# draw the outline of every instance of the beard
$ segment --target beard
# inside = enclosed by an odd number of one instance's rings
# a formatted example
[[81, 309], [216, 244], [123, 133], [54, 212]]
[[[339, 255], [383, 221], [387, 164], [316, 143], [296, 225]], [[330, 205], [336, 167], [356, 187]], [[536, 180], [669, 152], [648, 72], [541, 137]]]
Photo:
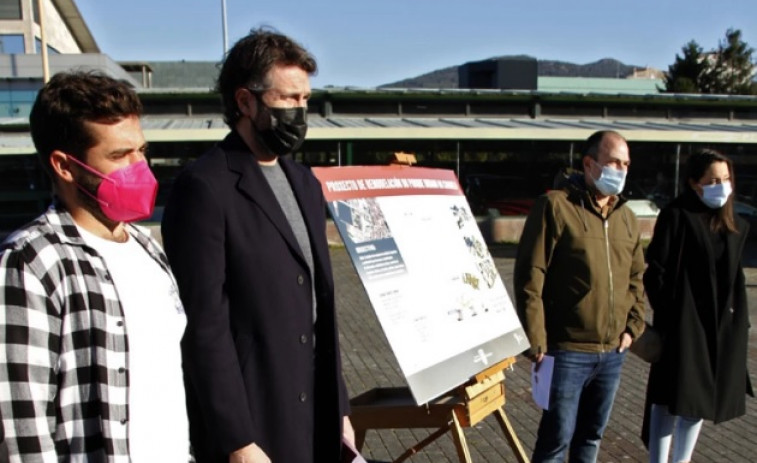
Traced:
[[100, 204], [97, 199], [97, 191], [103, 180], [99, 177], [81, 168], [80, 172], [74, 180], [78, 187], [76, 191], [78, 201], [80, 205], [94, 216], [99, 221], [106, 224], [115, 223], [105, 215], [102, 211]]

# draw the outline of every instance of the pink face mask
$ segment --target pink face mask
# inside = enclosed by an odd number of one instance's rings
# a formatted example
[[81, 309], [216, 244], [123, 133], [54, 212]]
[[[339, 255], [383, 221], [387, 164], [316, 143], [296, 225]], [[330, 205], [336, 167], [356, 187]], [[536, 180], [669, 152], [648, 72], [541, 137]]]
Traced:
[[148, 218], [153, 214], [158, 185], [146, 161], [140, 161], [117, 170], [107, 175], [101, 173], [71, 156], [66, 157], [103, 180], [97, 189], [96, 197], [78, 184], [79, 188], [99, 203], [102, 211], [109, 219], [118, 222], [132, 222]]

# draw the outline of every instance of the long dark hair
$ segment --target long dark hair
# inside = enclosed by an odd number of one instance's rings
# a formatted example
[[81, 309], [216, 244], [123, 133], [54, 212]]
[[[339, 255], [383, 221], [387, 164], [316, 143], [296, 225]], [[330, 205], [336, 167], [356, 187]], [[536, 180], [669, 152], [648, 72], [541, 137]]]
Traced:
[[716, 162], [723, 162], [727, 164], [732, 188], [732, 192], [723, 207], [717, 209], [713, 209], [711, 213], [710, 225], [710, 229], [717, 232], [723, 230], [732, 233], [737, 233], [738, 231], [734, 217], [734, 207], [733, 205], [736, 187], [735, 183], [733, 165], [732, 161], [727, 157], [718, 151], [711, 149], [702, 149], [689, 157], [686, 166], [686, 186], [695, 194], [690, 184], [689, 180], [698, 183], [709, 167]]

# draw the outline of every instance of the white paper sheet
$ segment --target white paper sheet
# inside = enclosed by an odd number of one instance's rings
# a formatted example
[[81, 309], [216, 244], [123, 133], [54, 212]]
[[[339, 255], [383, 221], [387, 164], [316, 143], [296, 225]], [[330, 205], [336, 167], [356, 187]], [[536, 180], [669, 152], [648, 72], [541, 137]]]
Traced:
[[550, 391], [554, 367], [554, 357], [545, 354], [540, 363], [532, 362], [531, 377], [532, 393], [533, 399], [538, 406], [544, 410], [549, 410]]
[[367, 461], [362, 457], [360, 453], [351, 443], [344, 439], [342, 439], [343, 446], [343, 450], [342, 461], [346, 463], [367, 463]]

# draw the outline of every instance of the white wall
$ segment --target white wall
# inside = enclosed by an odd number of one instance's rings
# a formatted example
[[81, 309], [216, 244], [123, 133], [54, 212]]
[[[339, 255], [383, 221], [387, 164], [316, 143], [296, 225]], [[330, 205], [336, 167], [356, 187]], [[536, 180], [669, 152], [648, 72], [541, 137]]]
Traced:
[[[61, 53], [81, 53], [81, 50], [74, 39], [73, 35], [68, 29], [63, 19], [53, 4], [52, 0], [43, 0], [44, 7], [44, 20], [45, 24], [46, 38], [48, 45]], [[40, 38], [41, 32], [40, 27], [32, 21], [32, 26], [36, 36]], [[24, 0], [27, 2], [35, 2], [38, 0]]]

